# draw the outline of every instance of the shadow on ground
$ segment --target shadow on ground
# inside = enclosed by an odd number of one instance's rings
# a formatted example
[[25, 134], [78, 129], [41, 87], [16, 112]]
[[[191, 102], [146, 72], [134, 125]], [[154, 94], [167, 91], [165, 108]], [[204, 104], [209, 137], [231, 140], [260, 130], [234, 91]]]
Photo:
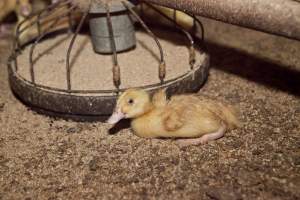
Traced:
[[256, 83], [292, 94], [300, 97], [300, 70], [291, 69], [287, 66], [279, 65], [270, 61], [264, 60], [253, 55], [242, 52], [235, 49], [226, 47], [211, 43], [206, 43], [206, 48], [208, 52], [211, 56], [211, 65], [220, 70], [232, 74], [234, 74], [250, 81], [256, 82]]

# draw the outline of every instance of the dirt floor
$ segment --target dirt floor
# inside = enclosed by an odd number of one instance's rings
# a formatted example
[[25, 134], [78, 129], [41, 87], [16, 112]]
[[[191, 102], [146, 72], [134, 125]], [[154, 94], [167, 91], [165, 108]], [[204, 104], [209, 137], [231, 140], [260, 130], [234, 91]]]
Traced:
[[191, 146], [180, 149], [173, 140], [153, 140], [138, 138], [128, 128], [112, 135], [108, 134], [108, 126], [100, 122], [90, 123], [76, 122], [50, 118], [33, 112], [13, 96], [9, 88], [6, 64], [9, 46], [6, 38], [0, 42], [0, 180], [0, 199], [154, 199], [220, 199], [224, 200], [247, 199], [300, 199], [300, 42], [293, 41], [248, 30], [209, 21], [204, 22], [207, 32], [207, 49], [211, 56], [211, 71], [207, 84], [197, 93], [233, 103], [240, 108], [244, 125], [241, 129], [231, 131], [223, 139], [201, 146]]

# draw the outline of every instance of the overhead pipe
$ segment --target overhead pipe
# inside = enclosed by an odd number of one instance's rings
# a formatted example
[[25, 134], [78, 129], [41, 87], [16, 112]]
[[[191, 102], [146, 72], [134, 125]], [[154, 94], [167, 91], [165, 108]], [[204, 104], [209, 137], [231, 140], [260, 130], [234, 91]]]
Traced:
[[176, 9], [193, 14], [236, 25], [285, 37], [292, 39], [300, 40], [300, 0], [143, 0], [151, 3]]

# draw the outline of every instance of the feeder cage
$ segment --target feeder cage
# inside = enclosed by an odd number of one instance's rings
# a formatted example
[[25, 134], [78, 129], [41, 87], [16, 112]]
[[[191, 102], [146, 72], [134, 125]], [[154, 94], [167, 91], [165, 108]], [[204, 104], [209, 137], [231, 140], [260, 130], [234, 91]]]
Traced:
[[[60, 1], [33, 15], [19, 24], [17, 28], [14, 49], [8, 63], [9, 79], [12, 90], [22, 101], [34, 109], [44, 113], [67, 117], [73, 117], [81, 119], [100, 118], [111, 114], [117, 97], [120, 93], [129, 88], [142, 88], [152, 93], [161, 88], [166, 88], [168, 94], [194, 92], [200, 89], [208, 75], [209, 57], [197, 44], [201, 44], [203, 37], [194, 37], [196, 28], [200, 30], [203, 36], [203, 28], [200, 21], [194, 17], [193, 29], [187, 30], [176, 21], [176, 9], [172, 18], [151, 4], [139, 1], [123, 1], [113, 0], [105, 2], [100, 0], [91, 0], [84, 6], [75, 3], [79, 0]], [[169, 22], [172, 26], [157, 25], [155, 19], [148, 19], [143, 10], [144, 6], [152, 10]]]

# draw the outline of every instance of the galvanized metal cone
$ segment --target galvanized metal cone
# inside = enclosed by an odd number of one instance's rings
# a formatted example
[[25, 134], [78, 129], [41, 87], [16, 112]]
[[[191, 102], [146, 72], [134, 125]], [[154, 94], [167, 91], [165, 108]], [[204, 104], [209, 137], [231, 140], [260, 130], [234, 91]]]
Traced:
[[[127, 50], [135, 46], [136, 45], [136, 41], [134, 25], [129, 13], [122, 3], [118, 4], [109, 5], [112, 26], [113, 30], [113, 34], [116, 46], [116, 51], [119, 52]], [[101, 4], [96, 3], [92, 3], [91, 7], [89, 12], [90, 14], [89, 24], [93, 47], [95, 52], [100, 53], [104, 53], [106, 54], [113, 53], [113, 49], [111, 43], [105, 7]], [[134, 5], [128, 2], [128, 5], [134, 7]]]

